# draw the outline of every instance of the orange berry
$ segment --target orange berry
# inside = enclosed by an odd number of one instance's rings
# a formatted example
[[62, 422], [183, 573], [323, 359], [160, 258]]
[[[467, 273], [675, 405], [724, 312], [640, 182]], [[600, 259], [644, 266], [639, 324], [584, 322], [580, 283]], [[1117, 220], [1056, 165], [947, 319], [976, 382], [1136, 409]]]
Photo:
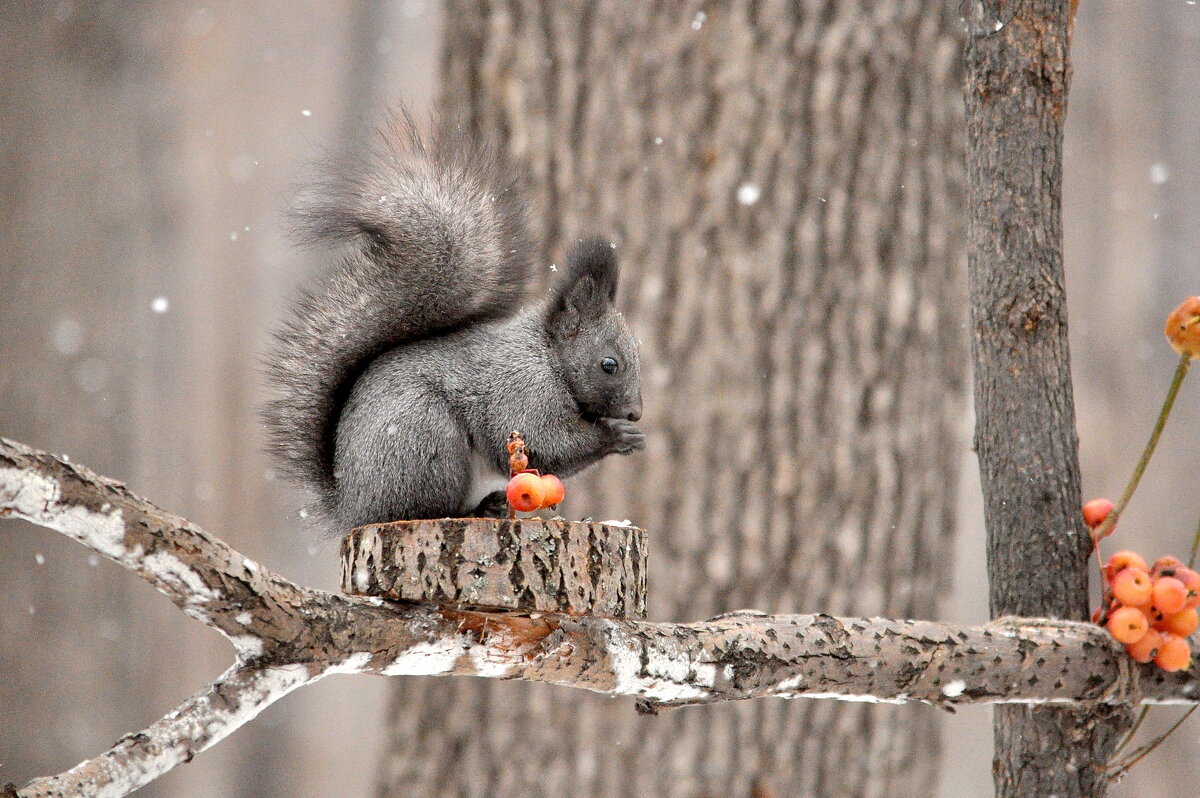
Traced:
[[1156, 560], [1150, 570], [1152, 576], [1175, 576], [1175, 571], [1185, 567], [1183, 562], [1177, 558], [1169, 555], [1160, 558]]
[[1188, 596], [1188, 590], [1181, 581], [1175, 577], [1163, 576], [1154, 581], [1153, 588], [1153, 606], [1164, 615], [1171, 615], [1182, 611], [1186, 604]]
[[1142, 663], [1147, 663], [1151, 661], [1157, 656], [1162, 645], [1163, 639], [1162, 633], [1151, 628], [1140, 641], [1126, 646], [1126, 650], [1135, 661]]
[[1175, 578], [1179, 579], [1185, 586], [1188, 590], [1188, 599], [1185, 605], [1185, 609], [1192, 609], [1200, 607], [1200, 574], [1188, 568], [1180, 568], [1175, 570]]
[[1171, 672], [1184, 669], [1190, 664], [1191, 654], [1190, 647], [1187, 641], [1180, 636], [1164, 632], [1162, 643], [1157, 654], [1154, 658], [1155, 663], [1164, 670]]
[[510, 469], [512, 473], [517, 474], [526, 470], [529, 464], [528, 457], [523, 451], [518, 451], [510, 456]]
[[544, 495], [541, 506], [543, 508], [548, 508], [558, 504], [562, 501], [565, 495], [565, 489], [563, 483], [558, 477], [548, 474], [541, 477], [544, 490]]
[[1119, 572], [1112, 580], [1111, 590], [1114, 598], [1122, 604], [1128, 607], [1147, 607], [1151, 603], [1153, 595], [1153, 584], [1149, 575], [1142, 568], [1128, 567]]
[[1134, 551], [1122, 550], [1111, 555], [1105, 566], [1105, 575], [1109, 583], [1123, 569], [1132, 567], [1147, 571], [1149, 567], [1144, 559]]
[[529, 472], [517, 473], [510, 480], [506, 489], [506, 494], [509, 504], [516, 510], [522, 512], [533, 512], [541, 507], [544, 494], [542, 479], [537, 475]]
[[1085, 522], [1090, 528], [1095, 529], [1100, 526], [1110, 513], [1115, 509], [1115, 505], [1107, 498], [1097, 498], [1089, 501], [1083, 505], [1082, 510]]
[[1186, 609], [1174, 614], [1165, 616], [1160, 623], [1155, 626], [1161, 631], [1171, 633], [1185, 638], [1191, 635], [1200, 625], [1200, 617], [1195, 609]]
[[1112, 613], [1107, 624], [1107, 628], [1115, 639], [1128, 645], [1136, 643], [1144, 637], [1149, 630], [1149, 623], [1145, 614], [1139, 610], [1131, 607], [1121, 607]]
[[1192, 359], [1200, 358], [1200, 296], [1193, 296], [1184, 300], [1167, 318], [1164, 332], [1168, 341], [1178, 355], [1187, 355]]

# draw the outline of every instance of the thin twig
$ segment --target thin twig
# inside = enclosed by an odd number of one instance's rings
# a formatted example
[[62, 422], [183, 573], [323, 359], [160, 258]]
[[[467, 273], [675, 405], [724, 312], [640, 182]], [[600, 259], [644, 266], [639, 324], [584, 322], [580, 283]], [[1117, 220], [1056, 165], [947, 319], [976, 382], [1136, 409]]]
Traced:
[[1180, 360], [1150, 437], [1140, 459], [1135, 467], [1127, 485], [1115, 508], [1095, 531], [1095, 538], [1100, 541], [1109, 534], [1118, 521], [1133, 495], [1146, 469], [1163, 431], [1190, 364], [1190, 355], [1184, 354]]
[[1194, 568], [1197, 556], [1200, 549], [1200, 521], [1198, 521], [1196, 530], [1194, 534], [1189, 558], [1188, 563], [1188, 568]]
[[1149, 710], [1149, 706], [1143, 706], [1135, 722], [1115, 748], [1111, 756], [1111, 760], [1115, 760], [1118, 756], [1127, 746], [1131, 742], [1147, 716]]
[[1123, 777], [1131, 768], [1152, 752], [1168, 737], [1185, 722], [1196, 709], [1198, 705], [1193, 705], [1165, 732], [1147, 744], [1139, 748], [1123, 762], [1113, 766], [1109, 775], [1109, 781], [1116, 781]]

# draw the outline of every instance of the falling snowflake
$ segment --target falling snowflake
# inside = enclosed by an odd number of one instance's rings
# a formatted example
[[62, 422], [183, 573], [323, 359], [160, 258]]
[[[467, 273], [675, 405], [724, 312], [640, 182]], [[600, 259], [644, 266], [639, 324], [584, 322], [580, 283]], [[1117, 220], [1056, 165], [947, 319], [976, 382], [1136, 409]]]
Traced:
[[740, 185], [737, 190], [737, 200], [741, 205], [748, 206], [752, 206], [760, 199], [762, 191], [760, 186], [754, 183], [747, 182]]

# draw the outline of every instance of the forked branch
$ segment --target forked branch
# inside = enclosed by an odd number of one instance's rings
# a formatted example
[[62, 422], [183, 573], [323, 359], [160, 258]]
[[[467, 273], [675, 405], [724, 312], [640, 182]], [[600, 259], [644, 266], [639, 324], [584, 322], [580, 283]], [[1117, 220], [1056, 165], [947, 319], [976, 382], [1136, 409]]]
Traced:
[[57, 776], [35, 779], [14, 793], [23, 796], [119, 796], [128, 794], [225, 737], [289, 692], [333, 672], [396, 675], [453, 674], [546, 682], [638, 699], [640, 709], [762, 697], [815, 697], [887, 702], [921, 701], [944, 706], [983, 702], [1052, 703], [1196, 703], [1200, 682], [1195, 671], [1168, 674], [1154, 667], [1136, 667], [1102, 629], [1086, 624], [1014, 618], [984, 626], [958, 626], [923, 621], [835, 618], [824, 615], [769, 615], [746, 610], [697, 623], [656, 623], [551, 614], [506, 614], [342, 596], [302, 587], [275, 575], [186, 520], [163, 511], [115, 482], [18, 443], [0, 439], [0, 513], [58, 530], [142, 576], [189, 615], [220, 631], [234, 644], [236, 662], [218, 681], [142, 732], [126, 736], [110, 750]]

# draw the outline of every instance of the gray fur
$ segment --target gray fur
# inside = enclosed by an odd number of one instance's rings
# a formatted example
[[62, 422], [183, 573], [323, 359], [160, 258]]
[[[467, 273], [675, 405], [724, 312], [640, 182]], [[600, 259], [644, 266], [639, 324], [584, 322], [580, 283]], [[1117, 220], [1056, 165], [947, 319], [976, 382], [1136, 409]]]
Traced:
[[[282, 396], [265, 409], [272, 450], [290, 476], [318, 495], [319, 520], [333, 534], [366, 523], [403, 519], [469, 515], [507, 476], [505, 441], [514, 428], [525, 435], [532, 467], [566, 478], [613, 452], [627, 453], [644, 447], [644, 437], [634, 423], [641, 415], [640, 374], [636, 343], [613, 304], [619, 271], [611, 245], [598, 240], [581, 241], [570, 251], [562, 277], [545, 300], [521, 307], [531, 268], [524, 206], [505, 168], [457, 128], [425, 140], [405, 114], [383, 148], [362, 164], [332, 164], [329, 177], [303, 199], [297, 213], [301, 235], [310, 242], [339, 244], [343, 250], [333, 269], [315, 289], [303, 294], [277, 336], [266, 365]], [[606, 357], [620, 364], [612, 375], [600, 367]]]

